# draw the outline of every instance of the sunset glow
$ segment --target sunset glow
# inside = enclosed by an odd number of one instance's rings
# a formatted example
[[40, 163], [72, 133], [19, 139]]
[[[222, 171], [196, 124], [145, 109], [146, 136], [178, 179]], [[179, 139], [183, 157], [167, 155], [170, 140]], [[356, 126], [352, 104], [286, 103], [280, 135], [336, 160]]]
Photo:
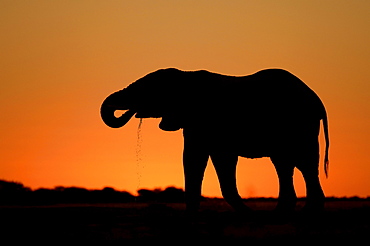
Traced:
[[[2, 114], [0, 122], [0, 179], [20, 182], [32, 188], [63, 186], [78, 186], [88, 188], [100, 188], [108, 186], [136, 194], [136, 189], [174, 186], [183, 188], [182, 149], [182, 132], [163, 132], [158, 127], [159, 119], [144, 119], [141, 128], [141, 139], [138, 145], [138, 131], [139, 119], [133, 119], [122, 129], [112, 129], [103, 124], [99, 114], [100, 106], [105, 97], [157, 69], [171, 67], [187, 70], [205, 69], [214, 72], [231, 75], [247, 75], [266, 68], [283, 68], [295, 74], [317, 93], [324, 103], [328, 112], [330, 140], [330, 158], [329, 179], [325, 178], [323, 166], [324, 138], [320, 135], [321, 150], [320, 177], [326, 196], [370, 196], [370, 105], [369, 101], [370, 55], [370, 1], [361, 0], [349, 1], [300, 1], [286, 0], [244, 1], [240, 0], [220, 1], [211, 0], [183, 1], [95, 1], [25, 1], [0, 1], [0, 107]], [[237, 175], [239, 192], [244, 197], [278, 197], [277, 176], [269, 158], [253, 159], [240, 158]], [[207, 196], [222, 196], [211, 161], [206, 170], [202, 193]], [[300, 173], [297, 169], [295, 176], [297, 196], [305, 196], [305, 187]]]

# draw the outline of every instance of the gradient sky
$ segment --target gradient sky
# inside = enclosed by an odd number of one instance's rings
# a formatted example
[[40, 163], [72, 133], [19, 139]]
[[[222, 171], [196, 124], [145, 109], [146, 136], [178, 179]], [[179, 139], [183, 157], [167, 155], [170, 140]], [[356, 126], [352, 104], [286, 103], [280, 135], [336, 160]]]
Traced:
[[[0, 0], [0, 179], [20, 182], [32, 188], [52, 188], [57, 185], [96, 188], [108, 186], [134, 193], [139, 188], [164, 188], [170, 185], [183, 188], [182, 151], [182, 132], [162, 132], [158, 127], [159, 119], [143, 119], [141, 140], [138, 148], [137, 133], [139, 119], [132, 119], [125, 128], [110, 129], [100, 120], [99, 110], [101, 103], [107, 95], [126, 86], [146, 74], [160, 68], [173, 67], [186, 70], [204, 69], [229, 75], [247, 75], [266, 68], [284, 68], [298, 76], [320, 96], [328, 110], [331, 145], [329, 179], [324, 176], [322, 159], [320, 165], [320, 177], [327, 196], [370, 196], [370, 105], [369, 101], [370, 81], [370, 0], [321, 0], [299, 1], [292, 0], [228, 1], [213, 0], [107, 1], [86, 0], [40, 1]], [[259, 196], [278, 196], [278, 186], [276, 174], [269, 158], [257, 159], [240, 159], [238, 167], [238, 187], [242, 197]], [[218, 182], [212, 165], [208, 165], [202, 192], [207, 196], [220, 196]], [[297, 196], [305, 196], [305, 190], [300, 172], [296, 170], [295, 179]]]

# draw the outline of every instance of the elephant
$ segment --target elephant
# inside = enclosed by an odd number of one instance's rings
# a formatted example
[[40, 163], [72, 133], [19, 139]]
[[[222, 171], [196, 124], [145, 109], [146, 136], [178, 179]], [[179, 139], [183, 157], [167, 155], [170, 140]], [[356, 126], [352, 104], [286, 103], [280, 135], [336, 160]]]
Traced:
[[[306, 187], [306, 198], [305, 211], [320, 211], [324, 209], [325, 196], [319, 180], [319, 132], [322, 119], [326, 145], [324, 161], [324, 172], [328, 176], [328, 152], [329, 148], [328, 119], [325, 107], [317, 94], [295, 75], [283, 69], [265, 69], [249, 75], [241, 76], [224, 75], [204, 70], [184, 71], [174, 68], [166, 68], [149, 73], [126, 87], [108, 96], [101, 105], [101, 117], [106, 125], [113, 128], [123, 127], [135, 114], [135, 118], [161, 118], [159, 128], [165, 131], [176, 131], [182, 129], [184, 138], [183, 163], [185, 182], [185, 196], [186, 210], [191, 213], [195, 213], [200, 209], [201, 188], [206, 166], [209, 158], [215, 167], [223, 198], [237, 211], [245, 212], [251, 210], [245, 204], [238, 192], [236, 182], [236, 168], [239, 157], [250, 158], [269, 157], [277, 172], [279, 187], [276, 211], [291, 212], [295, 210], [297, 199], [293, 182], [293, 174], [295, 167], [302, 173]], [[114, 115], [115, 110], [127, 110], [120, 118]]]

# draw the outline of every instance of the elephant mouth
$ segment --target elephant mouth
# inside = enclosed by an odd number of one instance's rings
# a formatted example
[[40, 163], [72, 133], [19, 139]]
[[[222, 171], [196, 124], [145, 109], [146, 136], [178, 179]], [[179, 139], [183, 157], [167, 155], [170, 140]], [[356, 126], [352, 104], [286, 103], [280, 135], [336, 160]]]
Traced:
[[117, 119], [118, 118], [125, 114], [130, 110], [127, 109], [118, 109], [114, 111], [114, 115]]
[[[121, 116], [126, 114], [129, 110], [127, 109], [118, 109], [114, 111], [114, 116], [117, 118], [121, 117]], [[136, 118], [153, 118], [152, 116], [146, 113], [139, 112], [135, 112], [137, 113], [133, 116]]]
[[179, 123], [174, 117], [166, 116], [161, 115], [159, 112], [147, 111], [139, 111], [135, 114], [135, 118], [162, 118], [159, 125], [159, 128], [165, 131], [176, 131], [180, 129], [181, 127]]
[[146, 111], [140, 111], [142, 110], [138, 111], [135, 115], [135, 118], [158, 118], [163, 117], [158, 113], [154, 113], [151, 111], [152, 112]]
[[119, 118], [120, 117], [130, 111], [131, 112], [136, 112], [135, 117], [136, 118], [158, 118], [162, 117], [158, 112], [154, 112], [151, 110], [152, 111], [146, 110], [139, 110], [135, 109], [133, 110], [122, 107], [115, 107], [114, 112], [115, 117]]

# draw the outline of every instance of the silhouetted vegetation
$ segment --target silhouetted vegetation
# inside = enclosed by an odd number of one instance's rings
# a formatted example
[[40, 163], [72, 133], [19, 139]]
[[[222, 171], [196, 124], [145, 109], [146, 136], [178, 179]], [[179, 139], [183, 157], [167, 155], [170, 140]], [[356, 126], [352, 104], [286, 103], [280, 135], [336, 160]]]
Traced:
[[34, 190], [24, 186], [20, 183], [0, 180], [0, 205], [24, 205], [47, 204], [70, 203], [112, 203], [131, 202], [135, 200], [135, 196], [125, 191], [118, 191], [110, 187], [106, 187], [101, 190], [90, 190], [78, 187], [66, 187], [58, 186], [53, 189], [41, 188]]
[[139, 196], [135, 196], [126, 191], [118, 191], [111, 187], [106, 187], [101, 190], [97, 190], [95, 189], [91, 190], [79, 187], [68, 187], [58, 186], [52, 189], [45, 188], [41, 188], [34, 190], [31, 189], [18, 182], [11, 182], [3, 180], [0, 180], [0, 205], [28, 205], [47, 204], [70, 203], [121, 203], [137, 201], [146, 202], [184, 202], [184, 193], [183, 189], [173, 187], [169, 187], [163, 190], [159, 189], [150, 190], [146, 189], [142, 189], [138, 191]]
[[[173, 187], [168, 187], [163, 190], [158, 188], [152, 190], [146, 189], [142, 189], [138, 190], [138, 196], [135, 196], [126, 191], [118, 191], [111, 187], [106, 187], [100, 190], [95, 189], [91, 190], [79, 187], [69, 187], [57, 186], [53, 189], [41, 188], [34, 190], [18, 182], [11, 182], [3, 180], [0, 180], [0, 205], [48, 205], [55, 204], [102, 203], [116, 203], [139, 202], [153, 202], [176, 203], [184, 203], [184, 189]], [[355, 201], [365, 200], [370, 201], [370, 197], [362, 198], [356, 196], [350, 197], [327, 197], [326, 201], [336, 201], [340, 200]], [[270, 197], [256, 197], [243, 200], [256, 201], [276, 201], [276, 198]], [[210, 198], [202, 197], [203, 201], [205, 199], [223, 200], [220, 198]], [[305, 198], [299, 198], [299, 200], [305, 200]]]
[[164, 190], [158, 189], [150, 190], [146, 189], [142, 189], [138, 190], [138, 201], [147, 202], [184, 202], [184, 193], [183, 189], [181, 189], [173, 187], [169, 187]]

